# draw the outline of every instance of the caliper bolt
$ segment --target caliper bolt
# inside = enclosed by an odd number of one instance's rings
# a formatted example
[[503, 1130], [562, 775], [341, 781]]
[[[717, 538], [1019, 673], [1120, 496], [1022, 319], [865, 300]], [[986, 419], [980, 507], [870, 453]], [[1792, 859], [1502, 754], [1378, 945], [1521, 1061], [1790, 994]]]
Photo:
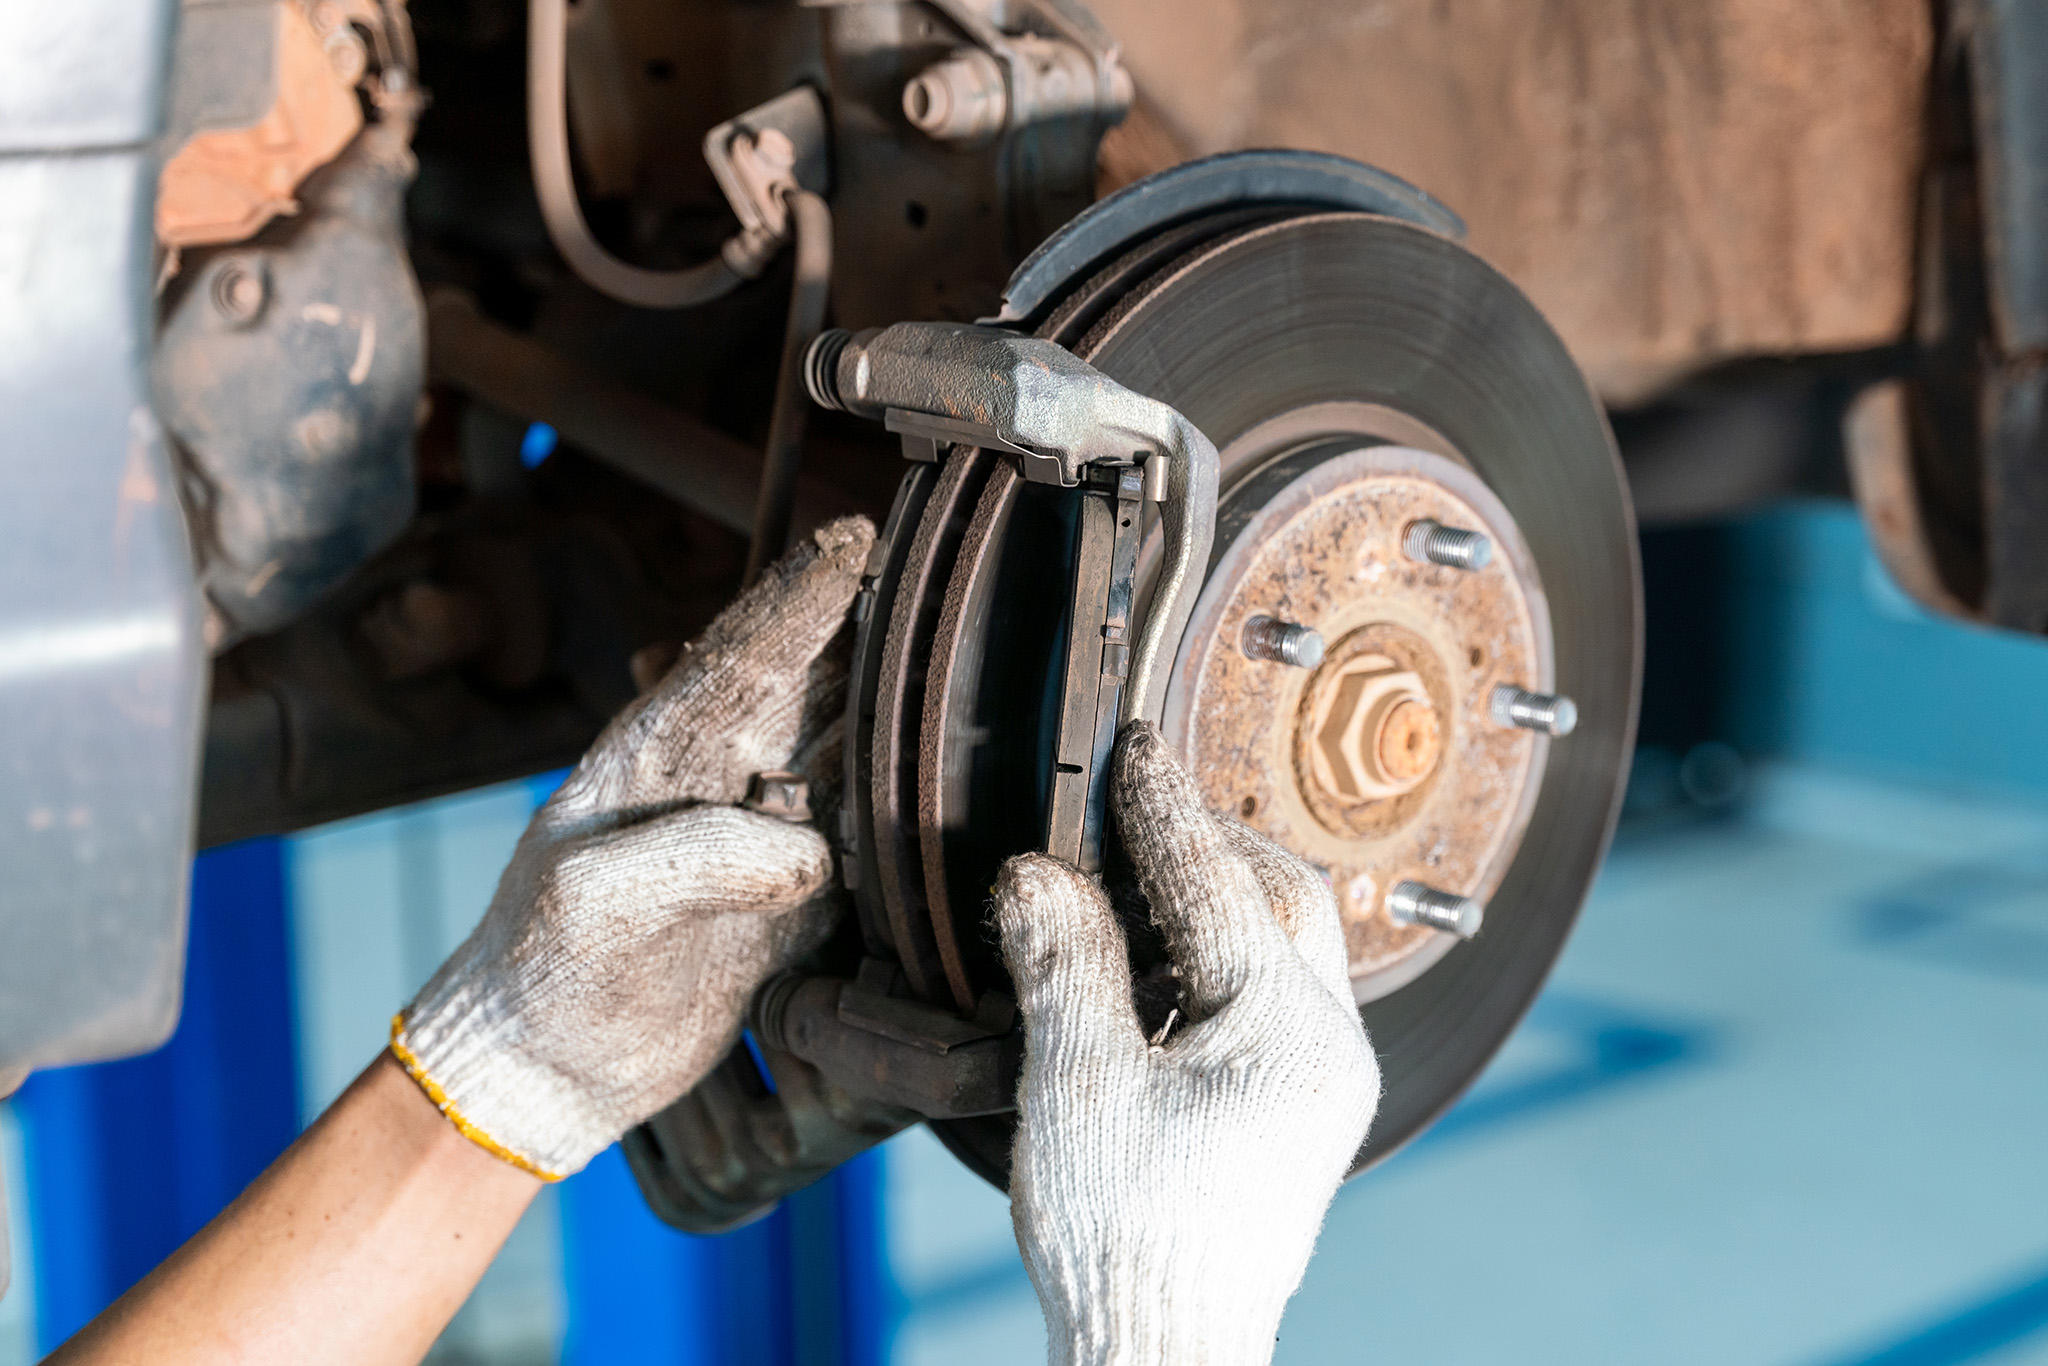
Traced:
[[216, 272], [211, 283], [211, 296], [216, 309], [227, 321], [238, 326], [245, 326], [254, 321], [263, 310], [269, 288], [260, 262], [242, 258], [229, 258]]
[[1480, 902], [1457, 894], [1433, 888], [1415, 880], [1404, 880], [1395, 884], [1388, 894], [1387, 905], [1390, 917], [1398, 924], [1420, 924], [1469, 940], [1480, 931], [1484, 916], [1484, 909]]
[[1567, 696], [1534, 692], [1512, 685], [1499, 685], [1491, 694], [1490, 711], [1495, 724], [1504, 727], [1515, 727], [1543, 732], [1556, 737], [1568, 736], [1575, 728], [1578, 717], [1575, 703]]
[[1410, 524], [1403, 533], [1402, 550], [1410, 559], [1429, 562], [1464, 570], [1477, 570], [1489, 563], [1492, 555], [1492, 546], [1489, 538], [1481, 532], [1447, 526], [1430, 519], [1422, 519]]
[[808, 802], [808, 783], [800, 774], [786, 771], [768, 771], [755, 774], [751, 777], [747, 796], [743, 804], [747, 809], [795, 823], [808, 822], [813, 815]]
[[1282, 663], [1295, 667], [1312, 669], [1320, 665], [1324, 657], [1325, 643], [1320, 634], [1312, 628], [1263, 615], [1254, 615], [1246, 620], [1241, 637], [1241, 649], [1248, 658]]

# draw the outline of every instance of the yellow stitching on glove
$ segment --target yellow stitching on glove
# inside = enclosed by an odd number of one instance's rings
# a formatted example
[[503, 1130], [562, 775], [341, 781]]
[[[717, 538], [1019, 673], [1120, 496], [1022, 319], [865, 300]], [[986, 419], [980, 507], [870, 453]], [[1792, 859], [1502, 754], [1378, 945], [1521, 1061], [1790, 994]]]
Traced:
[[551, 1172], [499, 1143], [461, 1114], [440, 1086], [425, 1071], [416, 1057], [400, 1038], [405, 1016], [401, 1013], [393, 1016], [390, 1050], [429, 1098], [462, 1135], [496, 1157], [545, 1182], [556, 1182], [564, 1179], [566, 1173]]

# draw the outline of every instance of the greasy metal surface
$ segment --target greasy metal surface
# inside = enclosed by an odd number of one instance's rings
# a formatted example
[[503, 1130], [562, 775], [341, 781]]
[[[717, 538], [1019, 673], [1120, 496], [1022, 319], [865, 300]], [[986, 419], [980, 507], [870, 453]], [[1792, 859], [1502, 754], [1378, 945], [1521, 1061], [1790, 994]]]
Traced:
[[[1132, 698], [1142, 711], [1142, 681], [1146, 669], [1147, 641], [1138, 641], [1134, 654], [1131, 614], [1145, 475], [1134, 469], [1114, 472], [1115, 496], [1090, 490], [1090, 507], [1084, 507], [1084, 556], [1088, 521], [1100, 524], [1107, 570], [1105, 599], [1088, 598], [1088, 620], [1099, 623], [1094, 636], [1068, 655], [1064, 691], [1069, 695], [1092, 690], [1080, 681], [1092, 676], [1095, 703], [1085, 756], [1085, 781], [1079, 785], [1083, 796], [1079, 836], [1071, 848], [1048, 839], [1047, 850], [1091, 872], [1101, 869], [1107, 836], [1109, 770], [1116, 736], [1123, 721], [1133, 716]], [[1154, 637], [1174, 632], [1184, 618], [1154, 613]], [[1076, 575], [1075, 617], [1081, 617], [1080, 574]], [[1194, 579], [1185, 579], [1187, 593], [1193, 594]], [[1206, 559], [1206, 535], [1201, 556]]]
[[[1270, 463], [1238, 484], [1226, 504], [1254, 506], [1216, 563], [1184, 639], [1165, 720], [1168, 735], [1180, 745], [1212, 809], [1231, 813], [1327, 871], [1344, 919], [1355, 994], [1363, 1003], [1409, 983], [1457, 941], [1424, 926], [1395, 924], [1387, 915], [1386, 893], [1405, 877], [1484, 901], [1491, 898], [1518, 851], [1550, 739], [1494, 725], [1489, 716], [1491, 690], [1503, 682], [1547, 691], [1552, 671], [1548, 614], [1534, 562], [1507, 512], [1467, 467], [1440, 456], [1393, 445], [1352, 449], [1323, 442]], [[1440, 729], [1442, 751], [1419, 783], [1385, 796], [1353, 797], [1318, 773], [1316, 737], [1345, 678], [1369, 660], [1416, 678]], [[1308, 624], [1323, 634], [1328, 650], [1320, 668], [1305, 670], [1248, 658], [1238, 644], [1246, 619], [1259, 613]], [[1486, 569], [1467, 571], [1411, 560], [1402, 551], [1404, 530], [1423, 518], [1486, 531], [1498, 552]]]
[[[424, 309], [406, 252], [401, 204], [415, 167], [408, 149], [415, 107], [396, 105], [299, 189], [305, 209], [236, 248], [187, 251], [185, 268], [167, 290], [151, 369], [157, 405], [185, 464], [183, 483], [209, 607], [209, 642], [216, 650], [287, 624], [403, 531], [415, 511], [413, 447], [425, 370]], [[229, 276], [255, 283], [247, 311], [223, 307]]]
[[820, 12], [824, 73], [832, 101], [838, 256], [863, 265], [834, 284], [837, 319], [845, 327], [885, 325], [907, 318], [969, 320], [995, 311], [1011, 268], [1051, 233], [1087, 208], [1094, 198], [1096, 149], [1110, 116], [1057, 118], [1011, 127], [977, 147], [933, 140], [909, 126], [902, 109], [903, 88], [928, 67], [974, 41], [962, 25], [979, 7], [957, 6], [953, 18], [926, 4], [866, 3], [828, 6]]
[[1074, 487], [1089, 468], [1165, 458], [1167, 495], [1161, 510], [1155, 610], [1130, 634], [1136, 645], [1122, 702], [1123, 719], [1157, 719], [1165, 669], [1191, 606], [1198, 573], [1210, 552], [1218, 484], [1218, 453], [1205, 434], [1171, 407], [1110, 381], [1055, 342], [981, 326], [932, 322], [899, 324], [871, 333], [822, 337], [806, 367], [812, 395], [822, 404], [885, 419], [918, 450], [937, 454], [942, 441], [996, 448], [1016, 456], [1028, 481]]
[[750, 586], [769, 563], [783, 553], [789, 543], [808, 420], [813, 405], [804, 386], [805, 355], [823, 327], [832, 269], [832, 216], [824, 198], [805, 190], [792, 190], [784, 197], [794, 243], [793, 279], [761, 479], [743, 582]]
[[[1060, 664], [1057, 633], [1061, 628], [1074, 529], [1072, 496], [1052, 487], [1028, 484], [1008, 460], [994, 459], [975, 512], [962, 540], [946, 590], [947, 630], [936, 639], [928, 660], [928, 706], [920, 753], [921, 832], [928, 886], [946, 889], [943, 926], [933, 926], [952, 940], [945, 952], [963, 967], [968, 1002], [990, 982], [1002, 982], [984, 922], [989, 877], [981, 876], [1009, 853], [1039, 846], [1050, 785], [1036, 730]], [[1017, 568], [995, 552], [1022, 505], [1046, 551], [1020, 580]], [[1010, 803], [991, 811], [990, 786], [1010, 792]], [[991, 706], [985, 683], [998, 679], [1000, 701]]]

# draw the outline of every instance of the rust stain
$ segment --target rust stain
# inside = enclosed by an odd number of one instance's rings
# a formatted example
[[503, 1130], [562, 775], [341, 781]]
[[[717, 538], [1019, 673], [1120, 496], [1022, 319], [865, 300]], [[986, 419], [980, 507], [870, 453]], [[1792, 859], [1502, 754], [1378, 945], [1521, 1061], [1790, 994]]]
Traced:
[[206, 131], [191, 137], [166, 163], [160, 177], [154, 221], [159, 242], [175, 247], [243, 241], [275, 217], [298, 212], [294, 193], [307, 175], [334, 158], [360, 130], [364, 118], [350, 77], [339, 69], [300, 5], [291, 3], [277, 4], [276, 100], [261, 120], [247, 128]]
[[[1531, 733], [1493, 725], [1487, 703], [1497, 683], [1529, 685], [1547, 672], [1529, 595], [1505, 554], [1477, 573], [1411, 561], [1399, 549], [1401, 530], [1421, 516], [1514, 537], [1443, 487], [1413, 474], [1375, 473], [1341, 485], [1310, 503], [1247, 557], [1191, 673], [1196, 687], [1186, 751], [1212, 808], [1231, 812], [1327, 871], [1343, 912], [1354, 980], [1389, 971], [1425, 949], [1442, 950], [1435, 930], [1392, 922], [1384, 908], [1385, 891], [1404, 877], [1483, 899], [1495, 892], [1518, 846], [1528, 787], [1540, 778], [1538, 741]], [[1403, 680], [1387, 708], [1352, 743], [1375, 746], [1384, 778], [1375, 795], [1359, 795], [1357, 781], [1336, 780], [1320, 739], [1360, 689], [1347, 684], [1360, 677]], [[1248, 658], [1237, 647], [1245, 619], [1257, 612], [1314, 626], [1328, 641], [1324, 662], [1313, 672]]]

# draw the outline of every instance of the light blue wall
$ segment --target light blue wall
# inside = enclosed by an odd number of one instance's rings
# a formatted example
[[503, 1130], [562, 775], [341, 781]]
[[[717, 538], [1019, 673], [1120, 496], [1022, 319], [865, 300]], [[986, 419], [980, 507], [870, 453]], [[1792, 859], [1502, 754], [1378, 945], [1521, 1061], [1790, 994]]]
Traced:
[[1726, 739], [1750, 754], [1773, 755], [1915, 783], [2024, 795], [2048, 793], [2048, 640], [1969, 626], [1934, 616], [1907, 598], [1878, 565], [1853, 508], [1814, 502], [1777, 508], [1738, 521], [1730, 527], [1728, 645], [1732, 685]]

